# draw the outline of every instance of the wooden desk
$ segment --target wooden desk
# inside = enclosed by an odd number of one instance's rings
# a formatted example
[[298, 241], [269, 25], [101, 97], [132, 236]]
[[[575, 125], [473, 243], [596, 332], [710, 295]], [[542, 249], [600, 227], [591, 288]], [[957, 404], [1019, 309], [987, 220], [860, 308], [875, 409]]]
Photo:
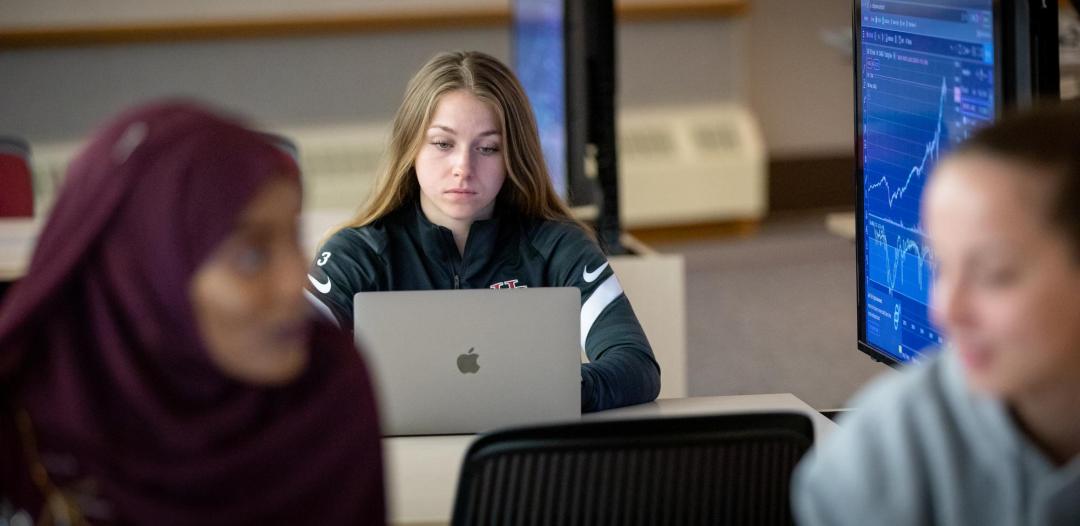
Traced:
[[[389, 519], [390, 524], [427, 525], [444, 525], [449, 523], [461, 462], [475, 435], [400, 437], [383, 439]], [[757, 395], [701, 397], [669, 399], [582, 416], [584, 420], [594, 420], [620, 418], [640, 418], [728, 413], [765, 412], [789, 410], [808, 414], [813, 421], [817, 441], [836, 428], [834, 423], [790, 393]]]

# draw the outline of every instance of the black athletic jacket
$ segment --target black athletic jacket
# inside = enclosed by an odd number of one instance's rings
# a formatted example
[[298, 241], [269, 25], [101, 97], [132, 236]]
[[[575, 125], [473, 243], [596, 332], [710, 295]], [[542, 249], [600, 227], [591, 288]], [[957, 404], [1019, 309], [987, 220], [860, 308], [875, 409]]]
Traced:
[[358, 228], [346, 228], [333, 235], [317, 252], [309, 274], [308, 291], [325, 306], [341, 326], [351, 330], [353, 323], [352, 295], [360, 291], [422, 290], [574, 286], [581, 290], [581, 340], [590, 362], [582, 365], [581, 401], [583, 411], [594, 411], [652, 401], [659, 393], [660, 371], [645, 335], [622, 288], [597, 244], [573, 223], [524, 219], [496, 211], [495, 218], [472, 223], [463, 256], [459, 253], [450, 230], [429, 222], [415, 200], [372, 224]]

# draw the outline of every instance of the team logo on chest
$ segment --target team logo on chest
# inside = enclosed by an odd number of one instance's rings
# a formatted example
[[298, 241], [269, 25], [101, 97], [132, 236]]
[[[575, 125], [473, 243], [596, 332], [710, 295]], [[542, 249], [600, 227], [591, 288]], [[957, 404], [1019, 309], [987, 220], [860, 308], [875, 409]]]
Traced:
[[491, 284], [488, 288], [495, 289], [507, 289], [524, 288], [528, 288], [526, 285], [520, 284], [518, 279], [513, 279]]

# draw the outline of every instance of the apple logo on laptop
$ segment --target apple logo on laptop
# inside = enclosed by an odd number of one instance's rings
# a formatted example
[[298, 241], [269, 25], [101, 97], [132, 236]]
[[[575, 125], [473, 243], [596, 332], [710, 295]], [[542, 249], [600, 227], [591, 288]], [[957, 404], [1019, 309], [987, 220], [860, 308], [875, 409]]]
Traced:
[[478, 363], [479, 354], [473, 354], [474, 348], [470, 348], [466, 354], [459, 355], [457, 359], [457, 367], [461, 373], [477, 373], [480, 367]]

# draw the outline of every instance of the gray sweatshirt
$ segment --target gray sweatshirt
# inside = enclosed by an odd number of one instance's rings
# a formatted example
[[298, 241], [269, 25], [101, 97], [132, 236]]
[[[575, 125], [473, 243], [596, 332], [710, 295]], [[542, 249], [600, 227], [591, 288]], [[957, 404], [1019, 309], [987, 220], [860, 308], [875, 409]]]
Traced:
[[968, 391], [959, 360], [948, 351], [927, 363], [877, 381], [855, 398], [855, 410], [829, 437], [803, 460], [795, 474], [792, 498], [798, 525], [1080, 525], [1080, 456], [1063, 467], [1055, 467], [1020, 430], [1001, 402]]

